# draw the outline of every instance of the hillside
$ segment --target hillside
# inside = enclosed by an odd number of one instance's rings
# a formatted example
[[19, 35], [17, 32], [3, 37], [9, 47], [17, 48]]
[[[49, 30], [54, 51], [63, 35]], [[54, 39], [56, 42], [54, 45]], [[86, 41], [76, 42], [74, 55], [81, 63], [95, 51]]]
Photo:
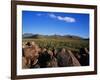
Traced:
[[55, 35], [57, 34], [53, 35], [46, 35], [34, 34], [30, 33], [26, 33], [22, 35], [23, 39], [81, 39], [88, 40], [88, 38], [83, 38], [78, 36], [70, 35]]
[[69, 49], [73, 51], [79, 51], [80, 48], [85, 48], [83, 47], [89, 48], [89, 39], [87, 38], [82, 38], [77, 36], [67, 35], [62, 36], [60, 35], [45, 35], [33, 34], [35, 35], [31, 34], [24, 34], [23, 37], [23, 41], [22, 39], [23, 43], [22, 41], [23, 45], [27, 42], [32, 42], [33, 41], [39, 46], [43, 48], [43, 47], [50, 48], [54, 48], [58, 49], [61, 48], [65, 48]]

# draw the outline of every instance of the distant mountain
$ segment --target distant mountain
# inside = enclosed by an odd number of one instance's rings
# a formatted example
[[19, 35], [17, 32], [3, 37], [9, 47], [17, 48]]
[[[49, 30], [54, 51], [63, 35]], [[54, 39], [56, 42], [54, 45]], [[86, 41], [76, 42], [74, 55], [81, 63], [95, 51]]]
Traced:
[[72, 35], [66, 35], [63, 37], [70, 38], [79, 39], [83, 39], [83, 38], [78, 36]]
[[37, 39], [41, 38], [39, 39], [43, 38], [54, 39], [67, 39], [65, 38], [69, 39], [67, 38], [74, 39], [80, 39], [89, 40], [89, 38], [83, 38], [78, 36], [70, 35], [62, 35], [64, 36], [60, 35], [55, 35], [57, 34], [53, 35], [45, 35], [35, 34], [29, 33], [25, 33], [21, 36], [23, 36], [23, 38], [33, 38]]
[[24, 38], [32, 37], [34, 35], [31, 33], [25, 33], [21, 36]]

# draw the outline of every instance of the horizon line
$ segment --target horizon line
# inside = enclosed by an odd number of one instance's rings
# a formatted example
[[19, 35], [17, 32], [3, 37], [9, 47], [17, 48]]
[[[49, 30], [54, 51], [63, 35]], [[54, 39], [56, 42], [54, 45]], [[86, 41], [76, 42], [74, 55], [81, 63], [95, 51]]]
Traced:
[[45, 34], [33, 33], [22, 33], [22, 35], [27, 34], [38, 35], [42, 35], [47, 36], [45, 35], [50, 36], [54, 35], [65, 36], [74, 36], [82, 38], [89, 38], [89, 36], [85, 37], [79, 35], [67, 34], [54, 34], [56, 33], [52, 34]]

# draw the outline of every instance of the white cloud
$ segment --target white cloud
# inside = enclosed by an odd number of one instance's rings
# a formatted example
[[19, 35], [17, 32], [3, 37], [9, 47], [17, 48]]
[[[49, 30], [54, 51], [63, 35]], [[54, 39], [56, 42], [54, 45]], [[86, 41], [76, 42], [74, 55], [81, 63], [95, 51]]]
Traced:
[[48, 17], [55, 18], [56, 18], [56, 15], [55, 15], [51, 13], [52, 14], [47, 14], [50, 16]]
[[72, 22], [76, 22], [76, 19], [72, 17], [64, 16], [66, 17], [60, 16], [56, 16], [56, 15], [52, 13], [50, 14], [49, 15], [50, 18], [54, 18], [59, 20], [72, 23]]
[[60, 16], [57, 18], [66, 22], [76, 22], [75, 18], [69, 17], [62, 17]]
[[[76, 22], [76, 19], [72, 17], [66, 16], [58, 16], [52, 13], [50, 13], [44, 16], [49, 16], [51, 18], [55, 19], [66, 22], [71, 23]], [[38, 16], [43, 16], [45, 14], [37, 13], [39, 14], [35, 14]]]
[[35, 14], [38, 16], [42, 16], [44, 14], [37, 13], [39, 14]]
[[64, 18], [60, 16], [57, 16], [57, 19], [60, 20], [64, 20]]

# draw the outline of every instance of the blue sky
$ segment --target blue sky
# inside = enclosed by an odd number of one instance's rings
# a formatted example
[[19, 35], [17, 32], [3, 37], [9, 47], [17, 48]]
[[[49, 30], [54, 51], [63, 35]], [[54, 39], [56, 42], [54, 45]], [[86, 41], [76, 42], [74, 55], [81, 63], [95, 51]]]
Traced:
[[87, 38], [89, 37], [89, 14], [75, 13], [69, 13], [53, 12], [45, 12], [29, 11], [22, 11], [22, 22], [23, 34], [26, 33], [40, 34], [45, 35], [55, 35], [53, 34], [62, 35], [73, 35], [82, 37]]

